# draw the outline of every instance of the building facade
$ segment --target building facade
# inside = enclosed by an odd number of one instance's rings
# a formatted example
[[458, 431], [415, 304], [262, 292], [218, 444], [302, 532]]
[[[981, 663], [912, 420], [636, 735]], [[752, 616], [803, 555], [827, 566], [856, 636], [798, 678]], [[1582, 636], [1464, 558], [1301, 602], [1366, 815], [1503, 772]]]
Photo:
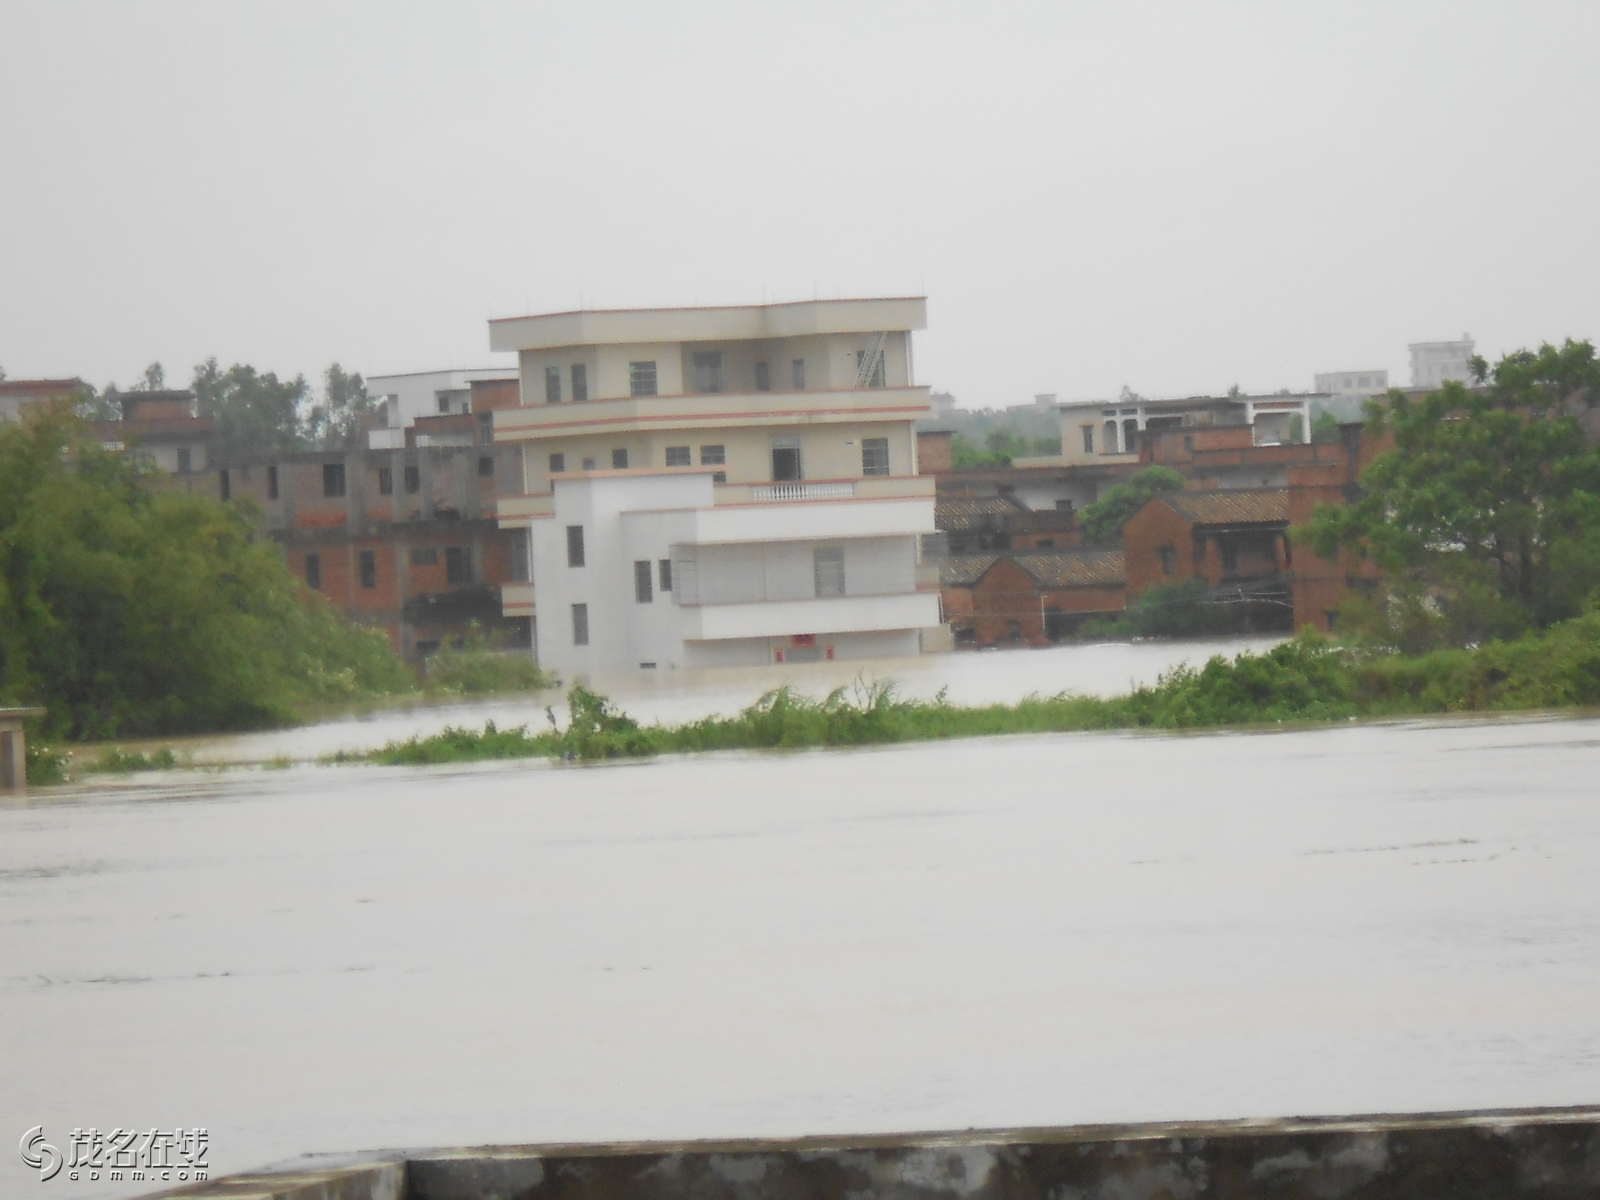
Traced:
[[1468, 334], [1463, 334], [1462, 340], [1415, 343], [1409, 345], [1411, 365], [1411, 388], [1435, 390], [1447, 381], [1471, 382], [1471, 360], [1474, 354], [1475, 344]]
[[1369, 368], [1364, 369], [1319, 373], [1314, 376], [1314, 392], [1334, 397], [1363, 397], [1380, 395], [1389, 389], [1387, 369]]
[[[1138, 460], [1145, 439], [1163, 430], [1232, 427], [1249, 428], [1254, 445], [1270, 445], [1310, 441], [1313, 401], [1325, 398], [1315, 393], [1263, 395], [1259, 396], [1195, 397], [1180, 399], [1146, 399], [1137, 397], [1111, 402], [1070, 402], [1057, 406], [1061, 424], [1061, 463], [1082, 464]], [[1027, 465], [1044, 461], [1031, 459], [1021, 461]]]
[[395, 449], [405, 445], [405, 433], [419, 418], [477, 412], [475, 387], [484, 383], [516, 384], [517, 369], [508, 367], [471, 368], [374, 376], [365, 380], [369, 396], [381, 403], [381, 424], [368, 432], [369, 445], [374, 449]]
[[519, 449], [525, 493], [500, 501], [500, 523], [529, 537], [532, 583], [504, 589], [505, 612], [534, 617], [540, 661], [567, 675], [605, 669], [727, 665], [916, 653], [924, 630], [939, 626], [937, 583], [920, 570], [920, 537], [933, 533], [933, 479], [919, 476], [913, 422], [929, 413], [928, 391], [914, 382], [910, 333], [926, 324], [922, 297], [732, 307], [561, 313], [491, 322], [491, 348], [519, 354], [523, 407], [494, 413], [495, 441]]

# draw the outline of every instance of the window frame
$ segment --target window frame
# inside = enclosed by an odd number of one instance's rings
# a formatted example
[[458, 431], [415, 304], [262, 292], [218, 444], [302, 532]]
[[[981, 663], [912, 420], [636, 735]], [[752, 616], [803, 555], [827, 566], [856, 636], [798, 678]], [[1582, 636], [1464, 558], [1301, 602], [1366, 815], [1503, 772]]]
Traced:
[[669, 446], [665, 448], [665, 466], [670, 467], [689, 467], [693, 465], [693, 447], [687, 446]]
[[567, 554], [567, 564], [569, 568], [583, 568], [586, 564], [584, 529], [582, 524], [566, 526]]
[[345, 463], [322, 463], [322, 493], [324, 498], [344, 498], [347, 494]]
[[630, 397], [652, 397], [659, 394], [659, 376], [657, 360], [630, 361], [629, 368]]
[[365, 590], [374, 590], [377, 585], [376, 554], [374, 549], [361, 549], [358, 553], [358, 570], [360, 587]]
[[564, 452], [555, 452], [548, 455], [547, 474], [551, 475], [564, 474], [566, 469]]
[[635, 600], [636, 604], [650, 604], [654, 602], [653, 573], [651, 560], [635, 560], [633, 564]]
[[588, 618], [588, 606], [586, 602], [571, 603], [571, 615], [573, 642], [573, 646], [588, 646], [590, 642], [590, 632]]
[[305, 582], [310, 590], [322, 591], [322, 577], [320, 553], [313, 552], [305, 554], [304, 565]]
[[495, 457], [491, 455], [479, 455], [478, 460], [478, 469], [477, 473], [479, 478], [492, 478], [496, 475], [495, 464]]
[[545, 369], [545, 404], [558, 404], [562, 402], [562, 391], [561, 368], [557, 365], [547, 365]]
[[628, 449], [624, 447], [611, 449], [611, 470], [628, 470], [629, 462]]
[[[887, 477], [891, 474], [889, 441], [887, 437], [861, 439], [862, 473], [864, 477]], [[881, 451], [881, 460], [877, 457]]]
[[587, 364], [580, 362], [571, 365], [570, 370], [572, 401], [577, 402], [589, 400], [587, 377]]
[[755, 365], [755, 387], [758, 392], [771, 392], [770, 368], [769, 363], [765, 361], [758, 361]]
[[844, 553], [844, 546], [835, 544], [818, 544], [813, 547], [813, 581], [815, 598], [838, 598], [847, 595]]
[[377, 485], [379, 496], [391, 496], [394, 491], [393, 471], [391, 467], [377, 467]]
[[444, 548], [444, 555], [447, 585], [458, 586], [469, 585], [472, 581], [471, 547], [459, 546], [449, 546]]
[[664, 594], [671, 594], [673, 590], [673, 584], [672, 561], [670, 557], [658, 560], [659, 585], [658, 590]]

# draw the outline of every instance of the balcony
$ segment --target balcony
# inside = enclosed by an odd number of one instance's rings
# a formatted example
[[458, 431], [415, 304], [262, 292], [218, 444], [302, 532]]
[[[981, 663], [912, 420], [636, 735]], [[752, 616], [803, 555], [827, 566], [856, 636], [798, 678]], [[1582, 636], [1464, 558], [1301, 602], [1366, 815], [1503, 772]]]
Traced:
[[683, 607], [683, 636], [689, 640], [700, 640], [782, 636], [800, 630], [820, 634], [928, 628], [940, 624], [939, 596], [935, 593], [864, 596]]
[[749, 427], [890, 420], [914, 420], [931, 414], [928, 387], [906, 387], [736, 394], [711, 394], [620, 398], [540, 405], [505, 410], [495, 413], [495, 441], [503, 442], [727, 425]]
[[[801, 504], [847, 500], [870, 501], [933, 501], [936, 480], [930, 476], [891, 476], [852, 479], [716, 485], [713, 490], [716, 509], [748, 506]], [[517, 496], [499, 496], [495, 514], [503, 525], [523, 524], [531, 520], [554, 516], [554, 496], [550, 493]], [[930, 508], [926, 529], [919, 518], [915, 527], [903, 532], [933, 532]], [[858, 518], [845, 518], [847, 523]]]

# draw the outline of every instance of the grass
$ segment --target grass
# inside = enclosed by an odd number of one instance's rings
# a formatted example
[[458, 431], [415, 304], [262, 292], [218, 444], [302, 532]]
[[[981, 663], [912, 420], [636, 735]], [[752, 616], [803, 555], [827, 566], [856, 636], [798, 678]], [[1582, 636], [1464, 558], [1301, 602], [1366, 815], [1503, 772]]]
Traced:
[[1013, 705], [955, 706], [941, 694], [931, 701], [901, 699], [891, 683], [859, 682], [817, 701], [780, 687], [732, 717], [711, 717], [680, 725], [642, 727], [604, 698], [578, 686], [570, 694], [571, 721], [565, 730], [531, 733], [523, 726], [503, 731], [490, 724], [481, 732], [457, 728], [387, 746], [365, 757], [370, 762], [416, 764], [538, 757], [584, 761], [727, 749], [847, 746], [1026, 733], [1134, 729], [1177, 730], [1418, 715], [1528, 710], [1600, 704], [1600, 613], [1592, 613], [1536, 635], [1466, 650], [1444, 650], [1414, 657], [1349, 648], [1309, 633], [1259, 654], [1213, 658], [1201, 668], [1179, 667], [1152, 685], [1111, 700], [1073, 695], [1031, 696]]

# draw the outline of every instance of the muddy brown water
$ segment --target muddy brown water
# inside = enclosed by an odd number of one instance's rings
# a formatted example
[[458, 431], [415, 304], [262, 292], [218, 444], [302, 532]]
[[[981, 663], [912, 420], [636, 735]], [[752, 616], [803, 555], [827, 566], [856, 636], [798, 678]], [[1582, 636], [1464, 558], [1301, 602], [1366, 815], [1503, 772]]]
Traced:
[[[176, 774], [44, 793], [0, 804], [0, 1129], [10, 1145], [34, 1124], [59, 1146], [74, 1127], [207, 1126], [214, 1175], [311, 1152], [400, 1146], [753, 1136], [1596, 1103], [1600, 1098], [1600, 719], [1580, 718], [1407, 723], [1278, 733], [1034, 736], [850, 751], [720, 755], [611, 766], [492, 765], [449, 769], [321, 768]], [[58, 1178], [45, 1185], [2, 1149], [0, 1195], [135, 1196], [150, 1186]]]

